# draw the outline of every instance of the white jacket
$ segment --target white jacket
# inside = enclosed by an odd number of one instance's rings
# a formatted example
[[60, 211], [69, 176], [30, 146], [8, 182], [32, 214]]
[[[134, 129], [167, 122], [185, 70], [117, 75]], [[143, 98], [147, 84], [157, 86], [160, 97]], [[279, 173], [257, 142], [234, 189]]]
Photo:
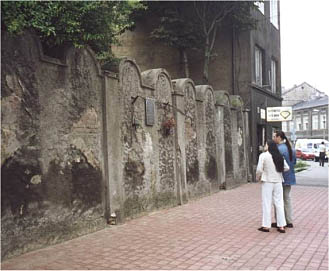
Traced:
[[[261, 175], [261, 181], [266, 182], [272, 182], [276, 183], [277, 182], [283, 182], [284, 180], [282, 174], [282, 173], [276, 171], [275, 165], [272, 158], [272, 155], [268, 151], [261, 154], [260, 154], [256, 172], [256, 174], [257, 180]], [[283, 157], [284, 163], [284, 171], [288, 171], [289, 167], [287, 163]]]

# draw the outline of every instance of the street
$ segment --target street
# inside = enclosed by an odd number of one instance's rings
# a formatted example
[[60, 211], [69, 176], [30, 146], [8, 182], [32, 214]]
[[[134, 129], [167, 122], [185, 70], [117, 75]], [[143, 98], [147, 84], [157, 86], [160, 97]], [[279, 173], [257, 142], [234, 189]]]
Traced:
[[229, 270], [246, 269], [253, 270], [257, 269], [314, 270], [328, 270], [328, 188], [321, 186], [306, 186], [298, 185], [293, 187], [292, 192], [294, 211], [294, 228], [286, 230], [285, 234], [278, 233], [273, 227], [268, 234], [257, 230], [261, 223], [261, 183], [244, 184], [236, 189], [223, 191], [198, 200], [191, 201], [185, 205], [165, 210], [161, 210], [139, 218], [128, 221], [123, 225], [110, 226], [103, 230], [53, 246], [25, 254], [8, 260], [2, 263], [2, 269], [117, 269], [124, 270], [141, 269], [166, 270], [181, 269], [216, 269]]
[[304, 161], [309, 165], [310, 165], [308, 169], [300, 172], [296, 174], [296, 179], [297, 185], [325, 187], [328, 187], [328, 163], [326, 162], [323, 167], [319, 167], [319, 162], [309, 161]]

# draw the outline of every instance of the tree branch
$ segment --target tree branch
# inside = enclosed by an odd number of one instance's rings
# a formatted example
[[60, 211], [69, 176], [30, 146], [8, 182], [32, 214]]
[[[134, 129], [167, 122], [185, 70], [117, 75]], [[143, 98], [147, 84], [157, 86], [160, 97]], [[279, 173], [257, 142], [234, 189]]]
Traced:
[[194, 10], [195, 10], [197, 15], [202, 22], [203, 20], [203, 19], [200, 13], [199, 12], [198, 7], [197, 9], [197, 4], [196, 3], [198, 2], [195, 1], [193, 2], [194, 6]]
[[212, 34], [212, 39], [210, 47], [209, 52], [212, 52], [215, 42], [216, 38], [217, 30], [218, 27], [216, 26], [214, 29], [213, 36]]
[[205, 11], [203, 8], [203, 12], [202, 16], [201, 13], [200, 13], [197, 5], [197, 1], [194, 1], [193, 4], [194, 4], [194, 8], [196, 12], [196, 13], [199, 18], [201, 22], [203, 31], [205, 35], [207, 35], [206, 26]]

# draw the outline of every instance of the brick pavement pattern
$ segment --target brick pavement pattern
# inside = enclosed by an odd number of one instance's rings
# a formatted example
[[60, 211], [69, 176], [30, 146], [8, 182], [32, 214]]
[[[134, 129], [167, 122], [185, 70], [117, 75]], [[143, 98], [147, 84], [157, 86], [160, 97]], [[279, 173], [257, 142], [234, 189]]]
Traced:
[[100, 269], [137, 270], [141, 269], [194, 270], [224, 269], [229, 270], [247, 269], [270, 270], [328, 270], [328, 189], [323, 187], [292, 186], [292, 195], [295, 221], [293, 229], [287, 229], [284, 235], [272, 228], [269, 234], [257, 230], [261, 223], [261, 184], [256, 183], [244, 185], [233, 190], [223, 191], [198, 200], [192, 201], [185, 205], [165, 210], [158, 211], [136, 219], [131, 220], [122, 225], [112, 226], [97, 232], [53, 246], [28, 253], [8, 260], [2, 263], [2, 269], [26, 269], [30, 270], [41, 269]]

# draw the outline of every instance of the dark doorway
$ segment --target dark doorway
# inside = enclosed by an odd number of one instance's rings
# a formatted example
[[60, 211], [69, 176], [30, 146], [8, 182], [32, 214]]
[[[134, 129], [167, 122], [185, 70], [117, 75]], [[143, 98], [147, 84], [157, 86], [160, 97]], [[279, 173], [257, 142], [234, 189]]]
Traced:
[[257, 161], [260, 154], [263, 150], [263, 146], [265, 145], [266, 137], [266, 129], [265, 125], [257, 125], [257, 152], [258, 150]]

